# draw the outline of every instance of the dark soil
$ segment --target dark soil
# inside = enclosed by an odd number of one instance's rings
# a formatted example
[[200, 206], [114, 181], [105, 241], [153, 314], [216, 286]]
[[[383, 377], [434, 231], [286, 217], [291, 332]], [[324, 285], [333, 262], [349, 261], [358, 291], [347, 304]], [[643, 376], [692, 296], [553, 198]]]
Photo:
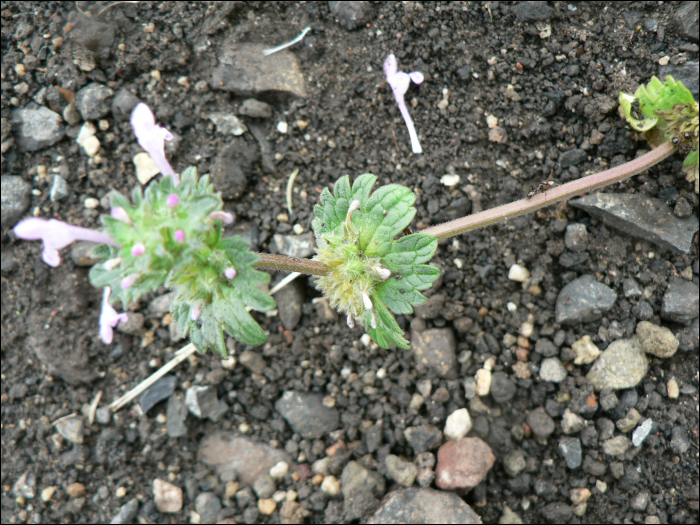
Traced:
[[[290, 233], [294, 223], [309, 231], [317, 195], [344, 174], [376, 173], [380, 184], [401, 183], [417, 191], [417, 230], [469, 212], [479, 199], [483, 209], [516, 200], [551, 174], [558, 184], [634, 158], [647, 144], [636, 140], [617, 113], [617, 96], [660, 74], [659, 59], [668, 55], [671, 66], [698, 61], [698, 46], [680, 37], [674, 18], [679, 2], [547, 2], [551, 12], [543, 22], [521, 22], [507, 2], [376, 3], [369, 21], [352, 32], [338, 23], [325, 2], [146, 2], [119, 4], [98, 16], [106, 39], [79, 44], [84, 17], [68, 2], [2, 2], [2, 141], [14, 107], [26, 108], [43, 88], [58, 86], [74, 92], [91, 81], [129, 91], [153, 108], [160, 123], [179, 135], [171, 161], [177, 171], [192, 165], [207, 174], [233, 138], [217, 133], [205, 115], [213, 111], [236, 112], [244, 98], [195, 85], [209, 78], [228, 39], [274, 46], [290, 40], [309, 24], [314, 29], [293, 48], [308, 86], [306, 99], [259, 95], [273, 105], [274, 116], [261, 122], [271, 146], [272, 166], [264, 170], [260, 159], [247, 166], [245, 194], [226, 203], [241, 223], [258, 226], [258, 251], [267, 252], [274, 233]], [[105, 426], [86, 423], [84, 443], [74, 446], [57, 437], [53, 421], [82, 409], [101, 391], [103, 407], [146, 378], [177, 349], [159, 316], [151, 316], [142, 300], [147, 335], [117, 333], [110, 347], [99, 341], [100, 291], [88, 285], [88, 268], [76, 265], [66, 249], [62, 266], [52, 270], [41, 261], [41, 243], [17, 242], [6, 229], [2, 241], [2, 523], [108, 523], [130, 497], [139, 498], [142, 522], [188, 522], [198, 493], [208, 489], [223, 499], [224, 484], [211, 481], [195, 453], [202, 437], [248, 423], [251, 438], [283, 449], [290, 440], [300, 440], [273, 409], [284, 390], [311, 390], [336, 397], [344, 432], [311, 442], [309, 449], [320, 452], [341, 438], [348, 444], [362, 440], [361, 422], [384, 419], [383, 455], [416, 456], [403, 437], [404, 428], [429, 423], [441, 428], [452, 411], [468, 405], [461, 380], [474, 376], [488, 355], [497, 355], [496, 368], [512, 376], [513, 353], [501, 342], [531, 316], [535, 326], [529, 344], [562, 331], [564, 348], [588, 334], [602, 350], [609, 344], [608, 328], [615, 323], [629, 331], [637, 322], [622, 292], [622, 281], [631, 276], [647, 287], [655, 325], [669, 278], [690, 266], [698, 283], [697, 236], [690, 256], [673, 254], [611, 229], [580, 210], [562, 205], [441, 243], [434, 261], [445, 270], [440, 291], [446, 302], [424, 327], [452, 327], [455, 308], [474, 322], [468, 333], [457, 332], [457, 353], [474, 352], [456, 380], [443, 379], [413, 362], [410, 351], [367, 348], [359, 342], [363, 330], [320, 320], [311, 300], [319, 295], [310, 280], [302, 279], [305, 294], [301, 320], [293, 331], [285, 331], [278, 317], [255, 316], [270, 336], [261, 353], [282, 373], [272, 382], [239, 365], [219, 383], [219, 396], [232, 406], [219, 423], [187, 418], [188, 437], [163, 439], [157, 416], [166, 412], [163, 402], [144, 416], [135, 409], [123, 409]], [[568, 469], [557, 449], [561, 421], [546, 445], [521, 432], [527, 413], [584, 384], [587, 367], [568, 367], [569, 377], [560, 385], [517, 379], [518, 393], [506, 407], [484, 398], [490, 409], [479, 425], [498, 460], [482, 484], [463, 496], [486, 523], [497, 523], [507, 506], [531, 524], [554, 518], [542, 509], [552, 502], [571, 504], [569, 489], [587, 487], [593, 492], [585, 514], [569, 522], [698, 523], [698, 357], [696, 341], [666, 360], [655, 359], [636, 393], [659, 402], [641, 412], [658, 426], [636, 455], [623, 461], [625, 474], [618, 480], [608, 468], [602, 477]], [[100, 132], [102, 164], [95, 165], [75, 142], [79, 123], [60, 142], [32, 153], [3, 145], [2, 174], [20, 176], [34, 188], [28, 213], [98, 228], [98, 210], [84, 208], [86, 197], [103, 198], [113, 187], [125, 193], [137, 183], [131, 158], [139, 150], [127, 119], [109, 112], [109, 130]], [[588, 272], [618, 291], [618, 303], [600, 322], [563, 328], [554, 323], [554, 301], [564, 284]], [[697, 216], [699, 201], [680, 172], [681, 157], [675, 156], [646, 173], [608, 190], [657, 196], [685, 194]], [[427, 81], [410, 89], [406, 98], [425, 153], [413, 156], [407, 132], [381, 67], [389, 52], [395, 52], [401, 71], [422, 71]], [[292, 481], [277, 488], [298, 491], [307, 522], [343, 521], [342, 502], [326, 501]], [[558, 265], [566, 221], [588, 226], [589, 258], [572, 269]], [[157, 514], [152, 503], [152, 480], [161, 477], [187, 489], [183, 510], [173, 515]], [[210, 354], [175, 369], [179, 390], [204, 381], [221, 360]], [[540, 296], [532, 296], [506, 277], [514, 262], [543, 273]], [[427, 401], [417, 414], [401, 402], [403, 391], [412, 396], [425, 378], [450, 395]], [[517, 445], [531, 458], [525, 473], [511, 480], [501, 461]], [[20, 499], [11, 487], [28, 471], [36, 476], [35, 498]], [[301, 170], [295, 184], [294, 212], [284, 224], [286, 179], [295, 168]], [[60, 173], [70, 185], [69, 197], [54, 203], [49, 198], [52, 174]], [[692, 445], [680, 456], [671, 447], [672, 427], [686, 427]], [[365, 392], [357, 377], [382, 367], [390, 373]], [[561, 155], [582, 145], [589, 156], [574, 166], [562, 167]], [[497, 116], [504, 138], [491, 142], [485, 116]], [[684, 389], [679, 399], [668, 399], [665, 384], [673, 376]], [[645, 511], [630, 508], [630, 498], [644, 491], [651, 496]], [[461, 183], [451, 190], [438, 181], [451, 171], [461, 176]], [[86, 73], [74, 65], [89, 53], [98, 66]], [[412, 316], [398, 316], [402, 328], [424, 329]], [[597, 443], [583, 452], [609, 464]], [[67, 488], [76, 481], [85, 485], [85, 495], [70, 496]], [[243, 522], [243, 511], [233, 505], [221, 512]], [[249, 132], [237, 139], [257, 149], [258, 143]], [[42, 489], [57, 487], [51, 501], [41, 501]], [[105, 3], [77, 2], [96, 14]], [[444, 88], [449, 89], [449, 107], [438, 109]], [[280, 120], [290, 123], [287, 135], [276, 132]], [[483, 348], [482, 331], [497, 343]], [[279, 511], [257, 520], [279, 522]], [[521, 100], [503, 95], [510, 84]], [[608, 484], [606, 493], [596, 489], [596, 478]], [[116, 435], [104, 451], [106, 430]], [[129, 489], [126, 498], [117, 497], [117, 487]], [[58, 35], [66, 39], [60, 48], [52, 43]], [[513, 314], [505, 308], [510, 301], [519, 307]], [[539, 37], [549, 23], [552, 36]], [[358, 375], [343, 378], [343, 367]], [[303, 132], [294, 122], [309, 122]], [[177, 82], [186, 75], [189, 87]]]

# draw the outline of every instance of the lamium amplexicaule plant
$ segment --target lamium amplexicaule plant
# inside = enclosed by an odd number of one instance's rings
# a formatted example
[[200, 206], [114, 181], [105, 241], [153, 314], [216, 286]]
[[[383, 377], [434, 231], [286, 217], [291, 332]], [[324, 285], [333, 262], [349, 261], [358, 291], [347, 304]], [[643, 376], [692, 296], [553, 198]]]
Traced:
[[[340, 177], [332, 191], [324, 188], [312, 222], [318, 253], [310, 260], [250, 252], [249, 243], [239, 236], [222, 236], [222, 229], [233, 221], [206, 175], [199, 177], [194, 166], [177, 175], [164, 156], [164, 140], [172, 140], [172, 134], [156, 124], [152, 111], [142, 102], [132, 111], [131, 124], [140, 145], [149, 153], [164, 177], [145, 188], [135, 187], [130, 199], [114, 190], [110, 194], [111, 213], [101, 216], [101, 231], [77, 227], [54, 219], [26, 218], [13, 229], [18, 238], [43, 241], [43, 260], [53, 268], [61, 263], [59, 250], [79, 239], [99, 243], [91, 255], [101, 261], [90, 270], [91, 284], [104, 290], [99, 332], [104, 343], [111, 343], [115, 325], [127, 319], [127, 313], [117, 313], [112, 304], [121, 303], [124, 308], [163, 285], [176, 291], [170, 310], [182, 336], [187, 335], [200, 353], [211, 350], [227, 358], [224, 330], [245, 344], [259, 345], [267, 336], [247, 310], [267, 311], [275, 307], [275, 300], [260, 288], [271, 276], [254, 268], [299, 272], [317, 276], [316, 283], [331, 305], [347, 316], [350, 328], [359, 322], [380, 347], [410, 348], [393, 314], [409, 314], [427, 299], [422, 293], [438, 279], [439, 269], [427, 264], [436, 252], [438, 241], [511, 218], [622, 180], [645, 170], [677, 151], [687, 155], [683, 167], [698, 192], [698, 104], [686, 88], [669, 76], [663, 84], [655, 76], [646, 88], [642, 85], [634, 95], [620, 94], [621, 113], [654, 147], [650, 152], [616, 168], [588, 176], [518, 201], [409, 234], [403, 233], [416, 214], [414, 193], [405, 186], [390, 184], [373, 189], [378, 177], [364, 173], [351, 182], [349, 176]], [[424, 78], [418, 71], [409, 74], [398, 71], [395, 57], [391, 54], [383, 67], [409, 131], [414, 154], [422, 151], [403, 98], [411, 80], [420, 84]]]

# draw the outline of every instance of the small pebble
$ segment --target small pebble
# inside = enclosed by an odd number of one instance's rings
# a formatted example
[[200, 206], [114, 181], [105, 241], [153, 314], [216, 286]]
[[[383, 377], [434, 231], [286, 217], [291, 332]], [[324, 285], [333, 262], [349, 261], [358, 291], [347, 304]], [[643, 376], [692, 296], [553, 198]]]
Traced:
[[280, 461], [270, 469], [269, 473], [272, 478], [279, 479], [284, 477], [288, 473], [289, 469], [289, 464], [284, 461]]
[[472, 422], [468, 411], [465, 407], [454, 411], [447, 419], [444, 430], [444, 436], [449, 440], [454, 440], [456, 441], [466, 436], [472, 427]]
[[42, 501], [47, 502], [51, 500], [55, 492], [56, 488], [55, 486], [51, 486], [44, 488], [41, 493], [41, 499]]
[[67, 492], [70, 496], [75, 498], [83, 496], [86, 492], [86, 488], [84, 484], [78, 482], [70, 484], [67, 488]]
[[286, 134], [288, 130], [288, 126], [287, 122], [283, 121], [279, 121], [277, 125], [277, 129], [279, 133]]
[[601, 480], [596, 480], [596, 487], [601, 493], [605, 493], [607, 490], [607, 483]]
[[341, 480], [332, 475], [330, 476], [326, 476], [321, 484], [321, 490], [325, 493], [330, 496], [334, 496], [340, 493], [341, 487]]
[[489, 394], [491, 386], [492, 376], [491, 371], [484, 368], [481, 369], [476, 372], [476, 394], [479, 396], [485, 396]]
[[271, 515], [275, 510], [277, 506], [277, 502], [272, 498], [267, 498], [258, 500], [258, 509], [262, 515]]
[[669, 398], [673, 399], [677, 399], [679, 396], [679, 388], [678, 384], [674, 378], [671, 378], [667, 383], [667, 393]]
[[320, 474], [316, 474], [318, 475], [313, 476], [311, 480], [312, 484], [317, 485], [318, 485], [322, 483], [324, 479], [324, 475]]
[[85, 208], [89, 209], [93, 209], [97, 208], [100, 204], [99, 200], [95, 198], [90, 197], [85, 199], [84, 204]]
[[528, 269], [518, 264], [514, 264], [510, 269], [508, 275], [508, 279], [518, 282], [525, 282], [530, 277], [530, 273]]

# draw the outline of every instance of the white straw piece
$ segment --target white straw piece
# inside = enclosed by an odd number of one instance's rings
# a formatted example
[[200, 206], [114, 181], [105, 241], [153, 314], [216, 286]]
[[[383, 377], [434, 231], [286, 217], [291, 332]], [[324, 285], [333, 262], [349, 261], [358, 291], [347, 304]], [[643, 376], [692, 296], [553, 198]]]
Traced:
[[289, 42], [273, 48], [263, 50], [263, 55], [267, 56], [282, 50], [286, 48], [295, 44], [303, 39], [307, 33], [312, 29], [308, 26], [295, 38]]

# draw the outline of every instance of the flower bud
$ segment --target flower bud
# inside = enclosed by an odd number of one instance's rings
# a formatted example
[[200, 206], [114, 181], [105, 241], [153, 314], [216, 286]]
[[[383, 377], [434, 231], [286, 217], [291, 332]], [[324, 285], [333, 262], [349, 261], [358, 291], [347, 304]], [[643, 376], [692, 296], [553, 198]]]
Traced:
[[233, 267], [229, 267], [224, 270], [224, 274], [228, 279], [232, 279], [236, 277], [237, 273], [235, 268]]
[[137, 273], [134, 273], [122, 279], [121, 284], [122, 289], [127, 289], [131, 287], [139, 278], [141, 276]]
[[375, 269], [379, 275], [379, 276], [382, 280], [386, 280], [390, 278], [391, 276], [391, 271], [388, 269], [383, 268], [379, 267], [376, 267]]
[[365, 308], [368, 310], [372, 310], [373, 306], [371, 299], [367, 293], [363, 291], [362, 297], [363, 295], [363, 300]]
[[179, 197], [175, 194], [170, 194], [166, 199], [166, 205], [170, 208], [175, 208], [179, 203]]
[[112, 217], [124, 223], [131, 224], [132, 222], [131, 218], [123, 207], [113, 207], [110, 212]]
[[197, 301], [192, 307], [190, 313], [191, 320], [196, 321], [198, 320], [201, 314], [201, 301]]
[[123, 260], [122, 256], [121, 257], [114, 258], [107, 260], [104, 264], [105, 271], [106, 270], [110, 271], [112, 270], [119, 266]]
[[135, 243], [131, 248], [131, 252], [132, 256], [137, 257], [138, 257], [144, 254], [146, 250], [145, 246], [143, 243], [139, 242], [140, 243]]
[[207, 218], [210, 220], [218, 220], [225, 224], [232, 224], [234, 220], [233, 214], [223, 211], [214, 211], [209, 214]]
[[179, 229], [174, 232], [174, 238], [176, 242], [182, 244], [185, 240], [185, 233], [183, 230]]

